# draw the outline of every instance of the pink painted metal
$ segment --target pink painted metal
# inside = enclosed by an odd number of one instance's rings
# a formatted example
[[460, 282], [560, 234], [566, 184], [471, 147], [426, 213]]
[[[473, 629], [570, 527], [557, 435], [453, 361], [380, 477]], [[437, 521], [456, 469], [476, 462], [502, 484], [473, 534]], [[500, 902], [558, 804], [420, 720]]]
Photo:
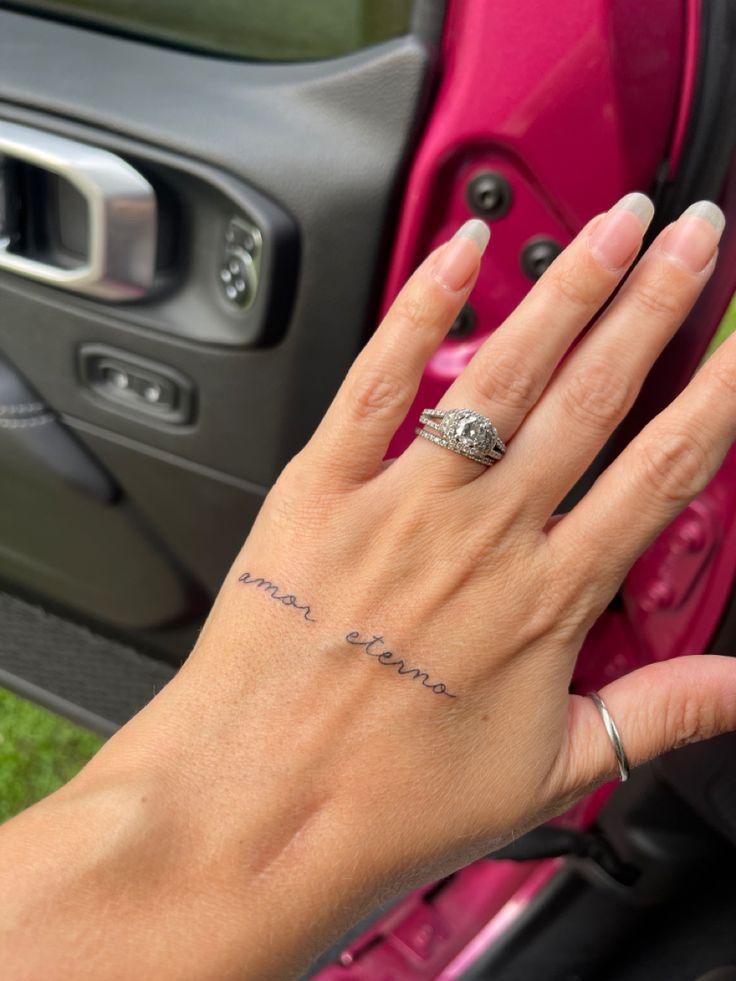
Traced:
[[450, 235], [471, 214], [464, 196], [468, 176], [483, 170], [497, 170], [509, 179], [514, 190], [514, 205], [505, 217], [492, 223], [492, 243], [472, 300], [479, 322], [471, 341], [446, 341], [428, 367], [416, 404], [391, 447], [394, 456], [411, 441], [418, 408], [435, 403], [453, 377], [467, 363], [484, 338], [503, 321], [531, 286], [519, 265], [522, 245], [537, 237], [551, 238], [564, 247], [584, 222], [628, 190], [648, 188], [667, 151], [681, 90], [684, 20], [681, 6], [668, 0], [651, 0], [647, 4], [606, 0], [569, 0], [545, 6], [534, 0], [458, 0], [450, 5], [444, 48], [442, 80], [433, 110], [410, 172], [385, 297], [386, 308], [420, 258]]
[[[553, 860], [537, 862], [528, 870], [527, 877], [511, 898], [498, 908], [494, 915], [446, 967], [437, 976], [437, 981], [456, 981], [468, 970], [489, 947], [502, 938], [506, 930], [510, 928], [531, 902], [552, 879], [562, 863], [558, 858]], [[487, 888], [487, 881], [482, 884]]]
[[[665, 0], [560, 0], [546, 7], [535, 0], [451, 0], [443, 51], [441, 82], [407, 181], [384, 302], [386, 309], [417, 262], [471, 216], [464, 192], [470, 177], [485, 169], [505, 175], [515, 192], [512, 209], [492, 225], [492, 244], [471, 300], [479, 322], [471, 340], [446, 340], [430, 363], [414, 406], [389, 453], [396, 456], [410, 443], [420, 408], [435, 404], [487, 336], [504, 320], [531, 287], [518, 262], [522, 247], [536, 237], [552, 238], [564, 247], [587, 219], [629, 190], [649, 190], [664, 159], [672, 174], [681, 158], [696, 74], [700, 0], [678, 4]], [[589, 633], [573, 681], [574, 690], [589, 691], [648, 662], [708, 649], [736, 574], [736, 458], [732, 450], [714, 481], [640, 558], [622, 587], [620, 608], [607, 611]], [[411, 892], [343, 951], [340, 963], [318, 974], [325, 981], [401, 981], [408, 979], [457, 980], [540, 894], [562, 863], [557, 859], [530, 863], [479, 861], [441, 883]], [[736, 286], [736, 235], [723, 239], [719, 270], [674, 343], [670, 345], [621, 438], [624, 442], [684, 385], [698, 364]], [[610, 784], [588, 797], [559, 820], [571, 827], [588, 827], [615, 786]], [[722, 205], [736, 219], [736, 171]]]
[[418, 890], [391, 910], [343, 952], [339, 964], [320, 972], [320, 981], [350, 978], [359, 981], [387, 981], [400, 978], [436, 978], [451, 958], [459, 954], [469, 938], [480, 932], [497, 913], [500, 906], [512, 901], [523, 887], [531, 871], [515, 862], [493, 862], [493, 888], [489, 890], [486, 882], [491, 863], [476, 863], [458, 872], [451, 880]]

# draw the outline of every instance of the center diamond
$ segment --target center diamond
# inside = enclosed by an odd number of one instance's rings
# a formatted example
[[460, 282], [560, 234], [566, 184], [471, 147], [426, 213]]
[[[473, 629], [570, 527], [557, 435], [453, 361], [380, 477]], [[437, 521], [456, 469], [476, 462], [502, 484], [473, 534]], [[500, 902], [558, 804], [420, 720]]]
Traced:
[[490, 423], [482, 416], [472, 410], [463, 409], [449, 411], [443, 421], [442, 428], [449, 441], [457, 446], [473, 452], [486, 453], [494, 441], [495, 433]]
[[476, 443], [481, 437], [483, 429], [482, 424], [477, 418], [472, 417], [461, 419], [455, 426], [455, 434], [457, 438], [464, 442]]

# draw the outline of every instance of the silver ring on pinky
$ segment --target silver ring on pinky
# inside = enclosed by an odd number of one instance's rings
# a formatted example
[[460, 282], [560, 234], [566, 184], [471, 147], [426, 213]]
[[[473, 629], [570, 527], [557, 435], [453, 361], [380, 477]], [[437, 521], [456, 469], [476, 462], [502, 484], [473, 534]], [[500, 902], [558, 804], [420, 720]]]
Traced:
[[602, 719], [607, 733], [611, 741], [617, 760], [621, 782], [628, 780], [630, 773], [630, 765], [617, 727], [604, 701], [597, 692], [591, 692], [587, 694], [595, 704]]
[[506, 454], [506, 447], [492, 422], [484, 416], [470, 409], [423, 409], [420, 418], [420, 424], [425, 428], [416, 428], [416, 434], [435, 444], [483, 465], [489, 468]]

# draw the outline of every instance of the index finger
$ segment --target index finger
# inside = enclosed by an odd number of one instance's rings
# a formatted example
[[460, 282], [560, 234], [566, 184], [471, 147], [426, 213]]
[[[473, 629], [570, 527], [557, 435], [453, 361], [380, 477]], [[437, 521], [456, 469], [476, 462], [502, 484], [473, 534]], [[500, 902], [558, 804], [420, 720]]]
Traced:
[[474, 218], [462, 226], [451, 240], [429, 255], [407, 282], [381, 324], [354, 363], [310, 444], [310, 452], [318, 456], [322, 465], [352, 481], [365, 480], [377, 472], [392, 438], [414, 399], [427, 361], [444, 338], [463, 306], [476, 281], [481, 258], [490, 238], [490, 230], [484, 222]]

